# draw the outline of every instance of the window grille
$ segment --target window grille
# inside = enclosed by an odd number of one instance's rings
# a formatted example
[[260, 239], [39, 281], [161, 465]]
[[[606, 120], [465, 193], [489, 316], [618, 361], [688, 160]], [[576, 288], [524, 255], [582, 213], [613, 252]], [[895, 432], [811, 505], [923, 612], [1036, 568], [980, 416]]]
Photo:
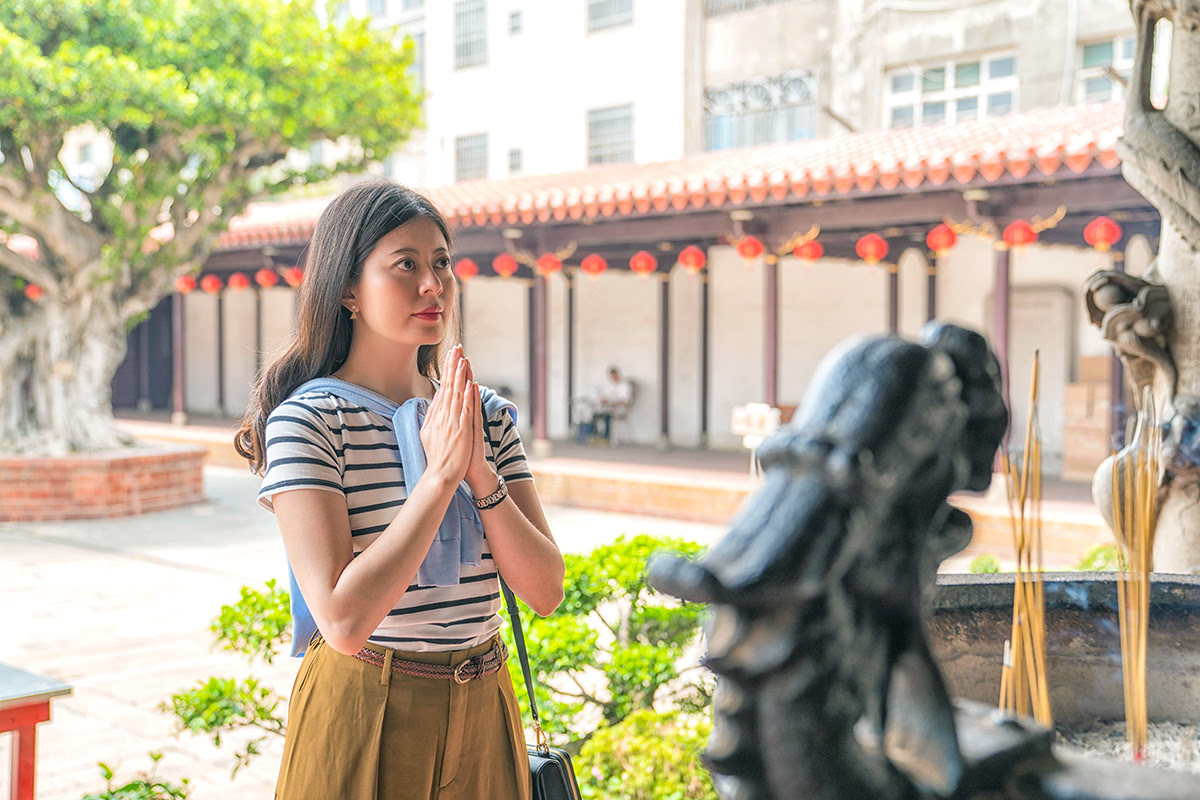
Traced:
[[455, 68], [458, 69], [486, 63], [487, 58], [486, 15], [486, 0], [457, 0], [454, 7]]
[[488, 138], [486, 133], [455, 137], [455, 180], [460, 181], [487, 177]]
[[775, 76], [706, 89], [704, 99], [705, 150], [720, 150], [812, 138], [816, 135], [816, 80], [808, 71], [794, 71]]
[[589, 110], [588, 115], [588, 164], [612, 163], [633, 161], [633, 105], [626, 105]]

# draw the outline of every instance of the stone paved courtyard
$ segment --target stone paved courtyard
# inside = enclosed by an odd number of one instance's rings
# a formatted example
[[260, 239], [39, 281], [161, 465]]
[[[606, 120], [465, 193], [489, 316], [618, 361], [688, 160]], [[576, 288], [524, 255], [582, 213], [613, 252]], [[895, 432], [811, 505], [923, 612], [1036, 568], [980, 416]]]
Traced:
[[[212, 650], [208, 626], [222, 604], [235, 602], [241, 585], [260, 587], [269, 578], [286, 579], [284, 555], [273, 517], [253, 503], [260, 480], [239, 469], [211, 467], [204, 472], [208, 502], [187, 508], [126, 519], [85, 522], [0, 524], [0, 608], [6, 633], [0, 640], [0, 661], [73, 684], [73, 695], [53, 701], [51, 721], [38, 727], [38, 800], [76, 800], [105, 786], [95, 762], [104, 761], [118, 768], [117, 779], [123, 782], [149, 766], [148, 751], [162, 751], [159, 776], [192, 779], [194, 800], [258, 800], [271, 797], [283, 740], [267, 740], [262, 756], [230, 780], [234, 749], [243, 739], [224, 740], [219, 750], [206, 738], [172, 733], [172, 718], [155, 707], [169, 695], [210, 676], [256, 676], [286, 697], [300, 661], [282, 657], [273, 665], [249, 664], [244, 657]], [[551, 506], [546, 511], [562, 549], [582, 553], [624, 532], [682, 536], [706, 543], [723, 530], [717, 526]], [[0, 734], [0, 765], [10, 763], [10, 737]], [[7, 768], [0, 770], [0, 796], [9, 796]]]

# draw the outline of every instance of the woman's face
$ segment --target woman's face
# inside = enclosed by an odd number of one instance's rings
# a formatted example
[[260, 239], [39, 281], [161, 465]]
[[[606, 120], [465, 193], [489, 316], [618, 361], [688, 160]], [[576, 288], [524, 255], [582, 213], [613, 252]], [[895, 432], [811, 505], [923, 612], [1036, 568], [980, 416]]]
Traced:
[[456, 287], [446, 240], [437, 224], [432, 219], [417, 217], [383, 236], [365, 260], [358, 283], [350, 288], [351, 295], [342, 300], [348, 309], [358, 308], [356, 327], [361, 326], [386, 339], [405, 345], [433, 345], [443, 341], [456, 300]]

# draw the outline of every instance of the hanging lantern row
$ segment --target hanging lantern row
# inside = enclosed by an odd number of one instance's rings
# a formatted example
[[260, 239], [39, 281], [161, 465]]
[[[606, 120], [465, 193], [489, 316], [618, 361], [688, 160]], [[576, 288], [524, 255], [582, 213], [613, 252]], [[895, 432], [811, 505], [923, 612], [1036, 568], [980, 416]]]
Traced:
[[[245, 290], [251, 286], [252, 280], [244, 273], [236, 272], [229, 276], [227, 284], [218, 276], [209, 274], [198, 280], [195, 275], [182, 275], [176, 278], [174, 286], [176, 292], [186, 295], [198, 288], [210, 294], [218, 293], [227, 286], [231, 289], [237, 291]], [[254, 272], [253, 283], [264, 288], [271, 288], [277, 286], [281, 279], [290, 287], [298, 287], [303, 279], [303, 270], [296, 265], [279, 271], [265, 267]]]
[[[994, 231], [989, 222], [978, 228], [965, 222], [949, 224], [943, 221], [926, 234], [926, 246], [940, 259], [957, 244], [959, 232], [994, 239]], [[1032, 222], [1019, 219], [1005, 227], [1001, 236], [1006, 247], [1019, 249], [1038, 241], [1040, 231], [1054, 227], [1065, 216], [1065, 207], [1060, 207], [1054, 216], [1044, 219], [1035, 217]], [[1109, 217], [1101, 216], [1091, 221], [1084, 229], [1084, 240], [1098, 252], [1107, 252], [1124, 235], [1121, 226]], [[805, 263], [815, 262], [825, 255], [825, 247], [815, 238], [820, 229], [815, 226], [808, 234], [796, 237], [783, 247]], [[855, 251], [859, 258], [871, 266], [886, 259], [889, 249], [887, 241], [877, 233], [869, 233], [856, 240]], [[254, 273], [254, 282], [265, 289], [278, 285], [280, 276], [289, 287], [298, 287], [303, 281], [303, 270], [296, 265], [278, 271], [264, 267]], [[226, 287], [219, 276], [208, 274], [198, 281], [194, 275], [182, 275], [175, 280], [175, 291], [186, 295], [198, 287], [213, 295]], [[747, 234], [732, 242], [738, 255], [749, 265], [763, 257], [767, 248], [759, 237]], [[707, 266], [706, 251], [690, 244], [679, 253], [677, 263], [694, 277]], [[564, 253], [544, 253], [531, 264], [538, 275], [547, 276], [563, 270]], [[629, 266], [632, 272], [645, 276], [657, 271], [658, 261], [652, 254], [643, 249], [631, 257]], [[518, 270], [518, 260], [508, 252], [496, 256], [492, 262], [493, 271], [502, 278], [512, 277]], [[598, 254], [590, 254], [581, 260], [580, 271], [594, 279], [608, 270], [608, 262]], [[473, 259], [463, 257], [453, 268], [456, 276], [465, 281], [479, 275], [481, 269]], [[245, 274], [238, 272], [229, 276], [228, 288], [239, 291], [250, 287], [251, 281]], [[38, 302], [45, 292], [36, 284], [28, 284], [24, 291], [29, 300]]]

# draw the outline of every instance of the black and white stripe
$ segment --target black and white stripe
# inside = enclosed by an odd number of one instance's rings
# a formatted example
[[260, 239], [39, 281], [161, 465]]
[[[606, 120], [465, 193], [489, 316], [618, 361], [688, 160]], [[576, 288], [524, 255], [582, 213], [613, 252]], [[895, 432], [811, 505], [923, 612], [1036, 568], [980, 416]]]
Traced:
[[[403, 471], [390, 419], [319, 390], [285, 401], [267, 418], [267, 468], [258, 497], [259, 505], [273, 512], [272, 495], [300, 488], [339, 492], [346, 500], [354, 554], [358, 555], [387, 530], [406, 499]], [[501, 601], [496, 570], [485, 538], [480, 564], [462, 567], [458, 587], [410, 587], [372, 635], [372, 642], [411, 651], [458, 650], [485, 642], [498, 630]], [[492, 445], [489, 460], [508, 483], [532, 479], [520, 438], [509, 414], [503, 411], [488, 420], [488, 437]]]

